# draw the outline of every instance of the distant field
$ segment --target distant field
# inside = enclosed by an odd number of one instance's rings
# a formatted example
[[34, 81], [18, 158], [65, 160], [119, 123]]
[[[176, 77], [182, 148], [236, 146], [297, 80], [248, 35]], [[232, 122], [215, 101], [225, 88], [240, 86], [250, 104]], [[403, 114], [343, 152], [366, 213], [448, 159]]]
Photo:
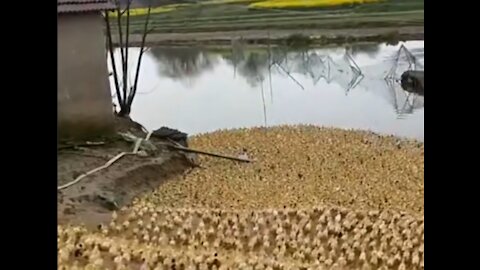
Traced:
[[[154, 33], [186, 33], [273, 29], [271, 30], [292, 29], [324, 29], [369, 28], [389, 27], [394, 28], [401, 27], [424, 26], [424, 0], [307, 0], [303, 1], [285, 0], [203, 0], [201, 1], [184, 1], [180, 4], [171, 4], [153, 8], [150, 23]], [[131, 23], [130, 32], [135, 33], [142, 33], [147, 8], [134, 9], [130, 14], [137, 15], [130, 18]], [[306, 4], [304, 6], [298, 5], [299, 1]], [[265, 8], [270, 4], [272, 8]], [[263, 5], [260, 9], [259, 5]]]
[[249, 5], [249, 7], [256, 8], [317, 8], [332, 7], [348, 5], [359, 4], [373, 3], [383, 1], [381, 0], [304, 0], [300, 1], [296, 0], [263, 0], [261, 1], [255, 1]]

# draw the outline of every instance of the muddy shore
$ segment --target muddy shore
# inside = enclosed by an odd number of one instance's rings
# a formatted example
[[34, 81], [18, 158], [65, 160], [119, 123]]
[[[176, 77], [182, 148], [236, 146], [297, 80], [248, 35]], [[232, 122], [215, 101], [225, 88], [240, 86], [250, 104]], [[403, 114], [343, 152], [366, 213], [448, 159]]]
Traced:
[[[57, 196], [57, 212], [59, 224], [84, 224], [88, 226], [95, 226], [110, 219], [112, 211], [118, 210], [122, 207], [128, 205], [135, 197], [140, 196], [156, 188], [162, 183], [187, 171], [192, 165], [191, 156], [170, 149], [162, 139], [151, 138], [150, 141], [156, 145], [157, 151], [147, 156], [127, 155], [114, 163], [109, 167], [88, 176], [76, 184], [58, 191]], [[121, 152], [131, 152], [134, 144], [113, 136], [107, 140], [103, 140], [102, 145], [92, 146], [75, 146], [69, 147], [65, 143], [59, 147], [57, 169], [58, 174], [57, 185], [61, 186], [71, 182], [81, 175], [103, 165]], [[144, 138], [146, 134], [139, 128], [138, 124], [129, 120], [119, 118], [116, 122], [116, 132], [129, 132], [135, 136]]]

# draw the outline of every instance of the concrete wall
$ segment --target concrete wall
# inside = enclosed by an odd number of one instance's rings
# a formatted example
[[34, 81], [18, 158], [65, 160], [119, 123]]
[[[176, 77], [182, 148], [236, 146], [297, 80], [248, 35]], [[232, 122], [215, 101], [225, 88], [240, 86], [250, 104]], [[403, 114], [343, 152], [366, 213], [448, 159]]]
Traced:
[[58, 14], [58, 89], [57, 93], [59, 134], [60, 138], [69, 138], [84, 139], [101, 135], [107, 135], [113, 131], [113, 116], [112, 101], [109, 83], [106, 53], [106, 40], [104, 32], [104, 21], [99, 13], [84, 13], [80, 14]]

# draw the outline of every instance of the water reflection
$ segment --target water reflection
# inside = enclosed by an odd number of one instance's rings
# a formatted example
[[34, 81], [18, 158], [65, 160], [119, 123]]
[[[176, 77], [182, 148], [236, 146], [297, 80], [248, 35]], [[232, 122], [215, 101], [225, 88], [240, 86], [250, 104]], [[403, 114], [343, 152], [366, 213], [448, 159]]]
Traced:
[[381, 49], [380, 44], [374, 43], [361, 43], [357, 44], [353, 44], [346, 47], [347, 50], [354, 56], [361, 54], [365, 54], [372, 58], [379, 54]]
[[203, 73], [212, 69], [216, 63], [216, 58], [211, 57], [208, 53], [196, 48], [150, 48], [150, 55], [157, 59], [159, 75], [175, 79], [180, 79], [187, 78], [191, 79], [199, 76]]
[[148, 53], [142, 67], [140, 92], [134, 103], [132, 116], [150, 129], [165, 125], [192, 133], [212, 131], [216, 129], [301, 123], [346, 128], [367, 129], [377, 132], [417, 138], [423, 141], [424, 97], [404, 91], [398, 83], [403, 72], [407, 70], [423, 70], [423, 41], [401, 43], [396, 46], [388, 46], [383, 44], [353, 45], [345, 48], [288, 50], [284, 48], [245, 49], [241, 42], [235, 41], [230, 49], [211, 51], [198, 48], [152, 48]]

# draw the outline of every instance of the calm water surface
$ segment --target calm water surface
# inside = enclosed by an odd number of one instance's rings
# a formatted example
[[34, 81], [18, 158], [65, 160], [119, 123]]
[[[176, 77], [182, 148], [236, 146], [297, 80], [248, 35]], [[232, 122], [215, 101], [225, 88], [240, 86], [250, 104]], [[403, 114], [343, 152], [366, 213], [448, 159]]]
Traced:
[[[379, 133], [396, 135], [424, 140], [424, 97], [404, 91], [397, 81], [402, 73], [409, 69], [424, 69], [424, 41], [411, 41], [392, 46], [380, 44], [356, 46], [328, 49], [246, 49], [240, 44], [233, 44], [232, 49], [210, 50], [195, 48], [151, 48], [144, 56], [140, 78], [139, 89], [132, 108], [132, 118], [141, 123], [149, 130], [166, 126], [194, 134], [222, 129], [289, 124], [311, 124], [322, 126], [370, 130]], [[131, 59], [136, 59], [134, 52]]]

